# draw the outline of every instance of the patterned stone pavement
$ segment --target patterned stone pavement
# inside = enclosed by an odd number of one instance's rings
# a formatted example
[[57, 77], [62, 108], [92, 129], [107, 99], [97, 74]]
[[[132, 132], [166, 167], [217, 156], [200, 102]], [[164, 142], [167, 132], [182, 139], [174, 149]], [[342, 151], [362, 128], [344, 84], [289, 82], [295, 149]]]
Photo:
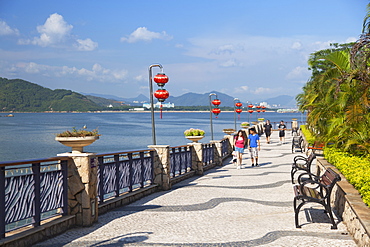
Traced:
[[302, 208], [300, 215], [301, 230], [294, 227], [293, 192], [290, 176], [291, 163], [294, 156], [301, 153], [291, 153], [291, 135], [287, 133], [286, 144], [278, 144], [278, 133], [274, 132], [272, 136], [272, 144], [266, 144], [263, 136], [261, 139], [260, 167], [251, 167], [249, 153], [246, 151], [243, 157], [243, 169], [238, 169], [228, 160], [220, 167], [207, 171], [204, 176], [194, 177], [174, 185], [170, 191], [158, 192], [126, 206], [109, 212], [99, 217], [99, 222], [88, 228], [74, 228], [63, 234], [35, 246], [177, 246], [352, 246], [357, 246], [347, 231], [343, 222], [339, 222], [337, 230], [331, 230], [330, 220], [319, 205], [309, 204]]

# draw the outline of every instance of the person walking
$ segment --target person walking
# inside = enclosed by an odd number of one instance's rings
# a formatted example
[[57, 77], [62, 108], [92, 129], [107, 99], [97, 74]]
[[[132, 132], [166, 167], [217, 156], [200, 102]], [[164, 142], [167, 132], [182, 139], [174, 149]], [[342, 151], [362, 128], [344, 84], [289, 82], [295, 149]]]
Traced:
[[[252, 128], [250, 129], [250, 133], [248, 136], [248, 146], [250, 153], [252, 164], [252, 166], [253, 168], [255, 164], [257, 167], [259, 166], [258, 161], [258, 151], [260, 151], [260, 138], [255, 129], [256, 128]], [[256, 162], [254, 165], [254, 160]]]
[[245, 133], [243, 130], [239, 130], [234, 138], [234, 143], [237, 159], [237, 169], [241, 169], [242, 161], [242, 156], [244, 152], [244, 148], [247, 142], [247, 138]]
[[282, 119], [279, 125], [278, 124], [279, 136], [280, 140], [280, 144], [284, 144], [285, 140], [285, 134], [286, 126], [283, 120]]
[[270, 139], [272, 128], [272, 124], [271, 126], [270, 120], [266, 120], [266, 123], [264, 125], [264, 132], [266, 136], [266, 141], [268, 145], [270, 143]]

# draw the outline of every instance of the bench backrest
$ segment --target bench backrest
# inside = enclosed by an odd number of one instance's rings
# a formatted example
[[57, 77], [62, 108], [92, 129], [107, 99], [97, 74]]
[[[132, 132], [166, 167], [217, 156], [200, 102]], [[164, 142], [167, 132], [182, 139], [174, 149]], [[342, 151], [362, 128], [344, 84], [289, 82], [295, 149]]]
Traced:
[[308, 166], [311, 165], [311, 164], [316, 157], [316, 156], [313, 152], [308, 156], [307, 160], [307, 164]]
[[320, 178], [319, 182], [327, 186], [332, 188], [336, 182], [341, 181], [340, 175], [335, 172], [330, 168], [327, 168], [323, 175]]

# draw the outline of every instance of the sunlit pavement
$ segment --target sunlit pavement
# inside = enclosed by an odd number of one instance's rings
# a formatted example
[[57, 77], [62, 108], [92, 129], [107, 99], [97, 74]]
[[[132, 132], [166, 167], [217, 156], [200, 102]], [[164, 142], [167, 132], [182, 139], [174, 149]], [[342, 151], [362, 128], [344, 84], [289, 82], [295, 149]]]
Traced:
[[287, 132], [285, 144], [279, 144], [278, 133], [274, 132], [271, 139], [271, 144], [266, 144], [265, 137], [261, 137], [261, 148], [259, 160], [260, 167], [251, 167], [251, 162], [247, 150], [243, 156], [243, 168], [239, 169], [231, 163], [231, 159], [225, 161], [224, 166], [207, 171], [204, 176], [192, 178], [174, 185], [172, 190], [153, 194], [129, 205], [99, 216], [99, 222], [90, 227], [84, 228], [74, 228], [59, 236], [39, 244], [35, 246], [342, 246], [357, 246], [348, 233], [343, 222], [339, 222], [337, 230], [331, 230], [331, 224], [322, 207], [312, 204], [303, 207], [300, 213], [300, 219], [301, 229], [295, 229], [293, 205], [293, 192], [290, 176], [291, 164], [294, 156], [302, 153], [292, 153], [291, 146], [292, 136]]

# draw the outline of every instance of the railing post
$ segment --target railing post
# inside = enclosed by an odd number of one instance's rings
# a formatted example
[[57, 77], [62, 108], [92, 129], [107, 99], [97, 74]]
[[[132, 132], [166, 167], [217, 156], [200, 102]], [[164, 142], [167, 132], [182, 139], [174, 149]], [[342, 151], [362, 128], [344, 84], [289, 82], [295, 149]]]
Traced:
[[0, 167], [0, 239], [3, 238], [5, 238], [5, 167]]
[[34, 163], [33, 165], [32, 163], [32, 168], [34, 184], [34, 202], [35, 212], [33, 226], [35, 227], [40, 226], [41, 216], [41, 191], [40, 172], [40, 163]]
[[215, 140], [211, 140], [212, 145], [214, 150], [214, 159], [213, 161], [216, 166], [222, 166], [222, 145], [221, 141]]
[[66, 160], [62, 160], [60, 164], [61, 165], [61, 169], [63, 178], [63, 208], [62, 206], [63, 216], [69, 215], [68, 214], [68, 161]]
[[99, 171], [99, 189], [98, 187], [100, 194], [99, 192], [99, 197], [100, 203], [103, 203], [104, 201], [104, 193], [105, 195], [104, 186], [104, 175], [103, 177], [104, 171], [104, 157], [98, 157]]
[[149, 145], [148, 148], [153, 149], [154, 149], [155, 153], [154, 158], [154, 183], [159, 185], [160, 189], [163, 190], [167, 190], [171, 189], [170, 175], [171, 171], [170, 156], [170, 152], [169, 145]]
[[202, 143], [191, 143], [188, 145], [192, 145], [192, 156], [191, 154], [192, 160], [192, 169], [195, 171], [196, 175], [203, 175], [204, 170], [203, 167], [203, 148]]
[[91, 226], [98, 218], [97, 185], [97, 174], [98, 160], [94, 153], [82, 153], [80, 154], [65, 153], [61, 154], [57, 156], [69, 156], [68, 165], [68, 195], [69, 215], [76, 215], [76, 225], [83, 226]]

